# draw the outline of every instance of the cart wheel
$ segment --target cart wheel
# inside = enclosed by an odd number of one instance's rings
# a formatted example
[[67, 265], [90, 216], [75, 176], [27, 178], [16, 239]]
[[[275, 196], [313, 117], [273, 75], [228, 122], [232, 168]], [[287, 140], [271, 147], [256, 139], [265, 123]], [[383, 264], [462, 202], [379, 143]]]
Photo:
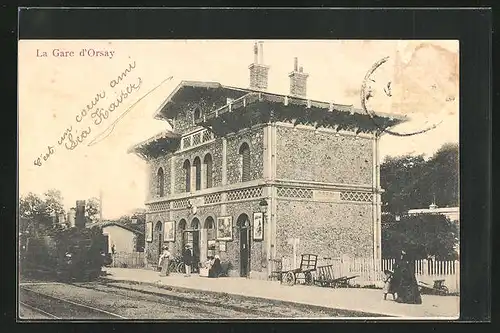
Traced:
[[287, 284], [285, 285], [293, 286], [295, 283], [295, 276], [292, 272], [288, 272], [284, 274], [283, 279], [283, 283]]
[[177, 263], [177, 269], [176, 269], [178, 273], [185, 273], [185, 265], [183, 263], [179, 263], [178, 265]]
[[445, 286], [441, 286], [440, 291], [441, 295], [443, 295], [443, 296], [448, 294], [449, 293], [449, 289]]
[[305, 279], [305, 284], [308, 285], [313, 285], [314, 281], [313, 277], [311, 273], [312, 272], [306, 272], [304, 273]]

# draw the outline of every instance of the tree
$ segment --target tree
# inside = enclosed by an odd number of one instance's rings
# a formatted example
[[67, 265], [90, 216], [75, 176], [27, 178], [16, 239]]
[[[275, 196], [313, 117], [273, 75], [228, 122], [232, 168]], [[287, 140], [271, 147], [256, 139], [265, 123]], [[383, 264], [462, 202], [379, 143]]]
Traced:
[[47, 206], [43, 199], [37, 195], [31, 192], [28, 193], [28, 194], [21, 196], [20, 200], [19, 209], [19, 213], [21, 217], [27, 219], [29, 222], [38, 224], [47, 225], [52, 224], [52, 220], [50, 214], [48, 213]]
[[21, 217], [39, 225], [49, 226], [58, 221], [59, 214], [64, 214], [63, 198], [60, 191], [55, 189], [51, 189], [44, 193], [43, 198], [31, 192], [23, 196], [21, 196], [19, 206], [19, 212]]
[[94, 197], [93, 197], [86, 200], [85, 215], [86, 219], [88, 223], [93, 223], [99, 221], [100, 217], [101, 208], [100, 205], [100, 200]]
[[432, 195], [436, 202], [440, 206], [457, 206], [459, 203], [459, 149], [458, 144], [449, 143], [444, 145], [436, 152], [432, 158], [427, 161], [425, 173], [421, 180], [421, 186], [429, 188], [429, 195]]
[[127, 226], [142, 232], [145, 233], [146, 213], [145, 209], [139, 208], [137, 209], [132, 210], [130, 214], [126, 214], [120, 217], [117, 221]]
[[396, 258], [403, 249], [415, 259], [422, 259], [431, 256], [435, 256], [437, 260], [451, 260], [457, 259], [456, 245], [458, 242], [459, 226], [443, 215], [439, 214], [423, 214], [410, 216], [406, 215], [401, 216], [398, 222], [393, 214], [384, 214], [382, 228], [382, 252], [384, 258]]
[[442, 146], [427, 162], [422, 155], [416, 156], [408, 156], [387, 157], [381, 165], [380, 178], [381, 186], [385, 191], [382, 195], [383, 211], [396, 214], [401, 214], [413, 208], [419, 208], [426, 207], [435, 200], [435, 203], [439, 206], [457, 206], [459, 202], [459, 183], [458, 144], [449, 143]]
[[408, 156], [389, 157], [381, 164], [380, 179], [381, 185], [385, 192], [381, 195], [383, 204], [382, 211], [389, 212], [399, 213], [407, 211], [409, 209], [428, 205], [426, 194], [424, 190], [417, 185], [422, 176], [422, 173], [425, 168], [425, 161], [422, 155], [415, 156], [407, 155]]
[[63, 198], [61, 192], [61, 191], [55, 189], [51, 189], [44, 193], [45, 203], [47, 213], [51, 216], [55, 216], [57, 221], [58, 217], [59, 219], [60, 214], [64, 214], [65, 213], [63, 203]]

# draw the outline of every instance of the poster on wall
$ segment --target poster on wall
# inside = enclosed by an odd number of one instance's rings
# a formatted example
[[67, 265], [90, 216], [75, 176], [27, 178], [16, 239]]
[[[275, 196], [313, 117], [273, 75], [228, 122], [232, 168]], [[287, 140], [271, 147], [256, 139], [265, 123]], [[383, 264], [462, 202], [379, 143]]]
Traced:
[[171, 221], [164, 223], [164, 241], [171, 241], [171, 242], [175, 241], [175, 222]]
[[220, 242], [219, 245], [219, 251], [221, 252], [225, 252], [226, 250], [226, 243], [224, 242]]
[[218, 217], [217, 220], [217, 240], [232, 240], [232, 218], [231, 216], [227, 216], [225, 217]]
[[263, 238], [263, 213], [259, 212], [255, 212], [253, 215], [253, 240], [262, 240]]
[[152, 242], [153, 230], [153, 224], [152, 222], [148, 222], [146, 225], [146, 237], [145, 237], [147, 242]]

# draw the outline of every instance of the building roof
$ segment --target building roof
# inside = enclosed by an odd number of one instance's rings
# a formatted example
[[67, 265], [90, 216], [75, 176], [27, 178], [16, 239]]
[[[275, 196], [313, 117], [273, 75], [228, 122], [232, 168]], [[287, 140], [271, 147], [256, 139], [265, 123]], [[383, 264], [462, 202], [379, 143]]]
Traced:
[[450, 219], [452, 220], [459, 221], [460, 217], [460, 211], [459, 207], [447, 207], [439, 208], [435, 206], [433, 207], [421, 209], [412, 209], [408, 210], [408, 215], [429, 214], [438, 214], [446, 216]]
[[417, 214], [434, 213], [438, 214], [453, 213], [458, 213], [459, 211], [459, 207], [444, 207], [442, 208], [432, 208], [416, 209], [412, 209], [408, 210], [409, 215], [410, 214]]
[[130, 227], [118, 222], [114, 221], [101, 221], [86, 225], [87, 228], [91, 228], [97, 226], [101, 227], [102, 228], [109, 226], [117, 226], [137, 234], [143, 235], [144, 233], [140, 231]]
[[[170, 121], [176, 117], [183, 107], [199, 107], [204, 110], [200, 118], [195, 121], [196, 125], [208, 128], [213, 132], [219, 135], [224, 135], [229, 132], [243, 127], [247, 127], [274, 119], [286, 121], [291, 121], [295, 124], [306, 124], [331, 128], [338, 131], [343, 130], [358, 132], [370, 132], [391, 127], [409, 120], [406, 116], [368, 111], [353, 106], [315, 100], [294, 96], [272, 93], [253, 89], [225, 86], [217, 82], [199, 81], [181, 81], [179, 85], [173, 90], [160, 106], [154, 115], [155, 119]], [[144, 159], [155, 158], [169, 152], [176, 150], [180, 144], [181, 134], [170, 131], [164, 131], [130, 148], [128, 153], [135, 153]], [[261, 104], [271, 106], [270, 108], [260, 108]], [[277, 105], [282, 107], [271, 107]]]
[[203, 81], [181, 81], [178, 86], [174, 89], [160, 106], [153, 116], [155, 119], [162, 120], [166, 120], [174, 118], [178, 110], [175, 109], [175, 103], [191, 96], [194, 91], [205, 93], [202, 95], [208, 96], [215, 94], [227, 93], [229, 97], [233, 96], [238, 98], [249, 92], [248, 90], [224, 86], [217, 82]]
[[[173, 105], [194, 90], [203, 91], [209, 96], [211, 90], [214, 95], [222, 93], [229, 94], [236, 99], [249, 99], [250, 103], [261, 101], [280, 103], [286, 106], [293, 105], [325, 109], [331, 112], [335, 111], [368, 116], [365, 110], [353, 107], [353, 105], [346, 105], [329, 102], [313, 100], [301, 97], [287, 95], [274, 93], [246, 88], [242, 88], [229, 86], [225, 86], [217, 82], [199, 81], [182, 81], [172, 92], [160, 106], [154, 115], [154, 119], [164, 120], [173, 118], [177, 113]], [[387, 118], [395, 122], [392, 126], [410, 119], [406, 116], [402, 116], [394, 114], [376, 112], [376, 117], [381, 118]], [[211, 110], [213, 114], [227, 108], [231, 109], [230, 105], [225, 105], [217, 110]], [[374, 116], [375, 114], [373, 110], [369, 110]], [[259, 98], [251, 98], [257, 96]]]
[[156, 157], [166, 153], [171, 150], [171, 148], [179, 145], [180, 141], [181, 135], [171, 131], [165, 130], [142, 142], [137, 144], [127, 150], [128, 153], [135, 153], [139, 155], [144, 158], [151, 157]]

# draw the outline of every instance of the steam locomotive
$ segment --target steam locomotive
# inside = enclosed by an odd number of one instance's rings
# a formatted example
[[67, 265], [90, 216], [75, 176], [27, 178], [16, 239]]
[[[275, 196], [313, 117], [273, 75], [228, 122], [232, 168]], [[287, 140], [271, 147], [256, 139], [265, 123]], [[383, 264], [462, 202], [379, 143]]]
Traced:
[[41, 277], [67, 281], [93, 280], [100, 276], [102, 270], [102, 266], [109, 264], [109, 258], [104, 249], [105, 243], [101, 228], [97, 227], [91, 229], [85, 228], [73, 228], [66, 229], [54, 228], [49, 230], [39, 231], [35, 235], [25, 234], [20, 234], [20, 271], [21, 275], [29, 277]]

